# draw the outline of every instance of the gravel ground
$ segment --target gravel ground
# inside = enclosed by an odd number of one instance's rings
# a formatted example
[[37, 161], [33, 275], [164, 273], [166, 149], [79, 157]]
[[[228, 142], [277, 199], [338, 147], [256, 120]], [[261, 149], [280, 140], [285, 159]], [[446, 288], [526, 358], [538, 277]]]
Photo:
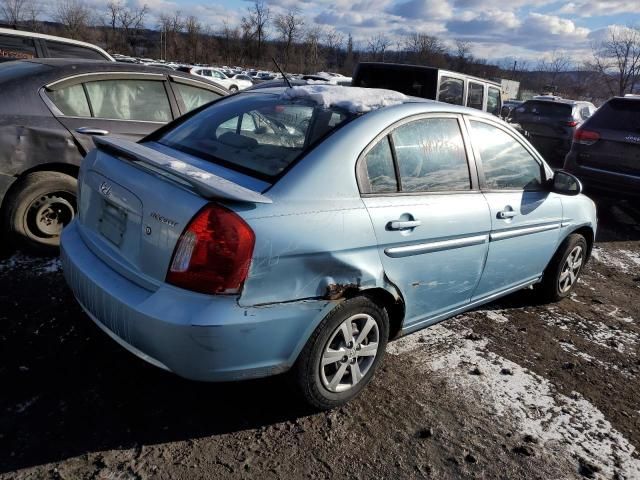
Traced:
[[63, 282], [59, 261], [14, 254], [0, 264], [0, 478], [136, 479], [141, 478], [513, 478], [640, 478], [640, 281], [640, 210], [629, 203], [600, 201], [600, 229], [594, 255], [572, 297], [554, 305], [537, 305], [530, 289], [391, 343], [384, 365], [360, 398], [343, 408], [323, 413], [308, 411], [291, 393], [284, 377], [234, 384], [203, 384], [186, 381], [147, 365], [124, 351], [98, 330], [83, 314]]

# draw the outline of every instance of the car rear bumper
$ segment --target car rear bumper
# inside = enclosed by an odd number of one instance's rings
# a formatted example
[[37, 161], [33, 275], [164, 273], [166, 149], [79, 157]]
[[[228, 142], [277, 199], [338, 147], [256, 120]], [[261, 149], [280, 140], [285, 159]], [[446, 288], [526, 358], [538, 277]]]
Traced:
[[576, 155], [571, 151], [567, 156], [565, 162], [564, 169], [575, 175], [581, 180], [586, 190], [598, 190], [615, 194], [617, 196], [627, 196], [640, 197], [640, 176], [626, 174], [580, 165], [576, 160]]
[[203, 295], [162, 284], [156, 291], [149, 291], [128, 280], [113, 270], [91, 251], [83, 240], [76, 222], [72, 222], [63, 232], [61, 240], [61, 255], [65, 277], [79, 303], [97, 325], [123, 347], [153, 365], [166, 369], [186, 378], [205, 381], [220, 381], [237, 380], [274, 375], [290, 368], [309, 336], [335, 303], [323, 299], [276, 304], [258, 307], [240, 307], [236, 297]]

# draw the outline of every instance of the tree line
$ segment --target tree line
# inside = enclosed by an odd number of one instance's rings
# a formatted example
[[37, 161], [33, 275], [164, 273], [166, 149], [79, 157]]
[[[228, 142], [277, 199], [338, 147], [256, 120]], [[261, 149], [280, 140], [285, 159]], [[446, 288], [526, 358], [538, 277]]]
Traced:
[[351, 74], [358, 61], [375, 61], [420, 64], [449, 69], [485, 78], [505, 78], [521, 82], [521, 88], [539, 92], [550, 91], [571, 98], [600, 101], [610, 96], [636, 92], [640, 75], [640, 31], [639, 27], [611, 28], [605, 40], [593, 44], [591, 58], [579, 61], [564, 52], [556, 51], [535, 63], [519, 60], [496, 64], [474, 55], [472, 43], [458, 39], [453, 46], [429, 32], [416, 32], [399, 39], [377, 34], [360, 41], [333, 28], [316, 25], [294, 7], [283, 13], [273, 13], [264, 0], [257, 0], [245, 9], [244, 14], [236, 25], [224, 20], [221, 28], [214, 29], [193, 15], [185, 15], [179, 11], [159, 13], [153, 23], [148, 5], [133, 7], [120, 0], [109, 0], [104, 8], [91, 7], [82, 0], [56, 0], [46, 8], [39, 0], [0, 0], [0, 17], [7, 26], [53, 34], [96, 43], [111, 52], [178, 62], [223, 65], [236, 65], [273, 69], [271, 58], [275, 58], [286, 72], [313, 73], [325, 70]]

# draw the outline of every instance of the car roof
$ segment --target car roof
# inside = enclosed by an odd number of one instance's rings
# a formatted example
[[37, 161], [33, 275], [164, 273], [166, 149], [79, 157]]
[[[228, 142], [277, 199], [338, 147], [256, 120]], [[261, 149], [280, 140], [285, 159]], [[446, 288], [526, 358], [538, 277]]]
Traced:
[[9, 29], [0, 27], [0, 34], [31, 38], [35, 38], [71, 44], [92, 49], [100, 53], [112, 62], [115, 62], [114, 58], [101, 48], [95, 45], [90, 43], [62, 37], [20, 30]]
[[558, 97], [554, 98], [535, 98], [527, 100], [525, 103], [532, 102], [543, 102], [559, 104], [564, 104], [572, 106], [582, 104], [591, 104], [591, 102], [586, 101], [566, 99]]
[[94, 73], [149, 73], [186, 78], [217, 88], [223, 93], [227, 90], [217, 84], [201, 77], [196, 77], [187, 73], [168, 69], [164, 67], [147, 66], [142, 64], [133, 64], [116, 62], [80, 59], [40, 58], [39, 59], [21, 60], [10, 62], [5, 62], [1, 65], [6, 68], [13, 64], [26, 63], [37, 64], [50, 67], [34, 74], [30, 71], [24, 76], [16, 79], [15, 81], [40, 83], [40, 86], [47, 85], [72, 76]]

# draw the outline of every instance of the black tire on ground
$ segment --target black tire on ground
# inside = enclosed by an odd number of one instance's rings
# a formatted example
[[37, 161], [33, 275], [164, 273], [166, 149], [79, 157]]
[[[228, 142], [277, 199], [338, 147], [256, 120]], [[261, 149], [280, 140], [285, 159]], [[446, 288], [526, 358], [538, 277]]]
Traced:
[[[311, 336], [301, 353], [293, 369], [294, 379], [306, 402], [316, 409], [327, 410], [344, 404], [357, 396], [370, 381], [383, 358], [389, 335], [389, 319], [386, 311], [367, 298], [363, 296], [346, 300], [333, 309], [323, 320]], [[322, 367], [321, 361], [327, 347], [336, 348], [336, 342], [340, 342], [340, 350], [346, 349], [344, 359], [349, 355], [357, 355], [369, 345], [373, 347], [374, 343], [371, 339], [377, 333], [377, 347], [375, 357], [371, 360], [366, 355], [336, 362]], [[324, 383], [328, 381], [327, 369], [335, 368], [334, 378], [343, 367], [343, 376], [353, 383], [352, 373], [354, 361], [359, 372], [366, 371], [359, 381], [344, 391], [330, 391], [329, 386]], [[369, 332], [369, 337], [359, 345], [353, 343], [350, 348], [343, 341], [341, 325], [354, 316], [359, 316], [352, 324], [353, 338], [357, 339], [365, 330]], [[374, 321], [377, 328], [372, 327], [366, 330], [364, 326], [368, 323], [370, 318]]]
[[4, 226], [9, 235], [12, 244], [42, 253], [56, 253], [58, 249], [62, 228], [72, 220], [76, 213], [76, 198], [77, 180], [72, 176], [57, 172], [45, 171], [30, 173], [18, 181], [11, 190], [5, 201], [4, 216]]
[[[573, 290], [586, 260], [588, 247], [586, 239], [582, 235], [574, 233], [568, 236], [559, 247], [551, 261], [544, 272], [542, 281], [538, 286], [538, 291], [541, 301], [548, 302], [556, 302], [568, 296]], [[572, 279], [572, 275], [576, 278], [568, 285], [564, 280], [561, 285], [561, 277]], [[578, 253], [580, 260], [579, 265], [573, 260], [578, 259]], [[571, 269], [571, 275], [567, 272]], [[571, 254], [572, 258], [568, 258]]]

